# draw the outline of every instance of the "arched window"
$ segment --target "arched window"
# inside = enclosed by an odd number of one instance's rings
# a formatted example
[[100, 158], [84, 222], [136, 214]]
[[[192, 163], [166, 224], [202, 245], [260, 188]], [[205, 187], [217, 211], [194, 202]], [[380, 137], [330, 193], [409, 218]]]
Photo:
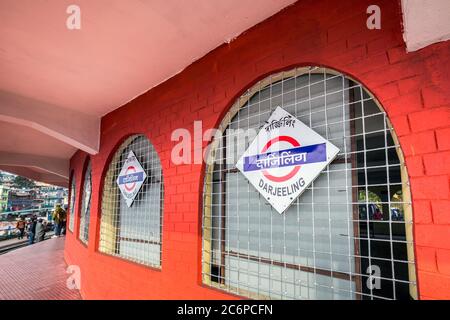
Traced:
[[69, 211], [69, 231], [73, 232], [74, 228], [75, 209], [76, 189], [76, 184], [75, 175], [73, 171], [71, 176], [70, 195], [70, 201], [69, 206], [70, 204]]
[[88, 245], [89, 235], [90, 214], [91, 206], [92, 182], [91, 175], [91, 161], [89, 160], [84, 174], [82, 200], [80, 211], [79, 239], [85, 244]]
[[[360, 84], [333, 70], [317, 67], [306, 67], [276, 74], [261, 81], [242, 95], [225, 116], [219, 128], [223, 132], [222, 137], [212, 142], [204, 182], [203, 213], [202, 279], [204, 284], [250, 298], [268, 299], [394, 299], [417, 298], [412, 233], [412, 212], [407, 176], [401, 151], [388, 119], [371, 94]], [[277, 107], [285, 110], [340, 149], [339, 154], [292, 204], [283, 214], [277, 212], [235, 166], [237, 162]], [[394, 218], [397, 208], [401, 208], [402, 219]], [[394, 204], [393, 196], [400, 192], [403, 196], [397, 196]]]
[[[158, 155], [150, 141], [143, 135], [134, 135], [125, 140], [113, 156], [105, 176], [102, 199], [99, 251], [116, 256], [142, 264], [157, 267], [161, 267], [161, 258], [163, 190], [163, 181], [161, 165]], [[147, 176], [140, 188], [132, 184], [127, 184], [129, 188], [135, 188], [136, 194], [131, 204], [127, 202], [118, 185], [118, 179], [131, 152], [132, 152]]]

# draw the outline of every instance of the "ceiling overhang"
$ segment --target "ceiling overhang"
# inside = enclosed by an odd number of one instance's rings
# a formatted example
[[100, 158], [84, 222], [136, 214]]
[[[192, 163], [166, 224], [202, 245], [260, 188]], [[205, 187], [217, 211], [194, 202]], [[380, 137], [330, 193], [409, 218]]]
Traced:
[[449, 40], [450, 38], [450, 21], [449, 17], [450, 9], [450, 0], [401, 0], [403, 19], [403, 34], [408, 53], [409, 52], [415, 51], [437, 42]]

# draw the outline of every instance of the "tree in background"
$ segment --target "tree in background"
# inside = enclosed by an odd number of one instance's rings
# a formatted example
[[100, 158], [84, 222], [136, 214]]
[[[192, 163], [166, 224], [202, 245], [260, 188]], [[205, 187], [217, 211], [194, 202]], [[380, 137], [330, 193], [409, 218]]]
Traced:
[[33, 188], [36, 186], [34, 181], [31, 180], [27, 178], [19, 176], [16, 176], [13, 181], [14, 188], [15, 187], [22, 189], [23, 188], [28, 189]]

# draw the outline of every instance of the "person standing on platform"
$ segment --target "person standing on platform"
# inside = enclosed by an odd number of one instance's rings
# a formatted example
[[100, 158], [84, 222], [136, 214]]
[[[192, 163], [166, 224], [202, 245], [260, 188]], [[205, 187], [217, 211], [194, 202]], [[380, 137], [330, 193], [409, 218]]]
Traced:
[[40, 242], [44, 240], [45, 236], [45, 227], [46, 227], [44, 223], [42, 218], [40, 218], [37, 220], [36, 229], [36, 242]]
[[35, 239], [36, 232], [37, 218], [35, 215], [33, 215], [30, 222], [28, 226], [28, 244], [30, 245], [34, 243]]
[[52, 216], [55, 226], [55, 235], [52, 237], [60, 237], [61, 235], [61, 230], [64, 222], [66, 218], [66, 215], [64, 210], [61, 206], [61, 204], [56, 204], [55, 209]]
[[19, 233], [18, 240], [23, 239], [25, 230], [26, 224], [24, 217], [20, 217], [20, 218], [17, 222], [16, 227], [19, 231]]
[[62, 222], [61, 227], [61, 234], [64, 235], [66, 234], [66, 229], [67, 215], [67, 211], [68, 207], [69, 206], [65, 205], [64, 206], [61, 218]]

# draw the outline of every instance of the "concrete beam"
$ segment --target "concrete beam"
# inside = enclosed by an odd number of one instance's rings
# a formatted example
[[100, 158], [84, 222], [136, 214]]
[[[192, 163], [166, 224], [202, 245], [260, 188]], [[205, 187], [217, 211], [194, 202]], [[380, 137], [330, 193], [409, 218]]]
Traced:
[[19, 167], [24, 167], [35, 168], [52, 174], [60, 177], [67, 180], [69, 179], [69, 160], [65, 159], [55, 158], [36, 155], [30, 154], [22, 154], [0, 151], [0, 165]]
[[100, 138], [100, 118], [72, 110], [49, 104], [30, 98], [22, 96], [9, 92], [0, 90], [0, 120], [21, 125], [28, 126], [84, 151], [91, 154], [97, 154], [99, 150]]
[[63, 187], [68, 188], [69, 186], [69, 180], [63, 179], [58, 176], [57, 176], [50, 174], [44, 173], [40, 173], [37, 181], [39, 181], [44, 182], [49, 184]]

